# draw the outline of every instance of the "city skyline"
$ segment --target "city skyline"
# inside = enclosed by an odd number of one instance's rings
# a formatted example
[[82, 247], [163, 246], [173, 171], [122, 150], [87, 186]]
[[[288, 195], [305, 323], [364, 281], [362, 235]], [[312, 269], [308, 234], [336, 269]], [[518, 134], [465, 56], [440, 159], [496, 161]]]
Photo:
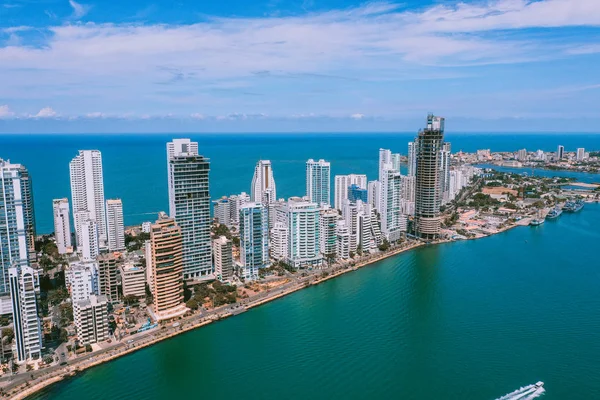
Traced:
[[[370, 2], [337, 0], [309, 1], [265, 1], [232, 4], [179, 2], [175, 8], [163, 0], [148, 5], [137, 1], [108, 7], [96, 1], [51, 0], [38, 7], [21, 0], [13, 0], [0, 9], [0, 80], [5, 91], [0, 99], [0, 132], [81, 132], [208, 131], [212, 132], [363, 131], [406, 130], [431, 109], [453, 120], [450, 130], [577, 131], [594, 131], [599, 121], [595, 108], [600, 87], [594, 67], [599, 59], [598, 31], [600, 4], [595, 0], [445, 1]], [[38, 96], [27, 95], [34, 87]], [[435, 98], [426, 95], [435, 90]]]

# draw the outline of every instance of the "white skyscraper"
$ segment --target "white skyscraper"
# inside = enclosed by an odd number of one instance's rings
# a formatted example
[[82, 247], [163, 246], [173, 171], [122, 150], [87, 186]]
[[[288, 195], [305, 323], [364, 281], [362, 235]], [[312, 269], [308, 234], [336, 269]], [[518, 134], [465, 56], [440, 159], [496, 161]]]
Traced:
[[320, 209], [316, 203], [310, 202], [298, 197], [293, 197], [288, 200], [286, 208], [288, 235], [288, 253], [287, 251], [288, 263], [294, 268], [311, 267], [317, 267], [321, 266], [323, 258], [320, 249]]
[[320, 247], [321, 252], [325, 260], [329, 262], [335, 260], [336, 256], [335, 256], [337, 249], [337, 241], [336, 230], [337, 222], [340, 217], [336, 209], [325, 209], [321, 210], [320, 221], [320, 236], [321, 240]]
[[281, 222], [275, 222], [270, 234], [271, 244], [270, 242], [271, 257], [277, 260], [283, 260], [287, 258], [288, 246], [288, 232], [287, 223]]
[[233, 275], [232, 241], [224, 236], [221, 236], [213, 241], [213, 252], [215, 268], [215, 277], [221, 281], [228, 281]]
[[401, 206], [401, 177], [400, 172], [392, 168], [390, 164], [385, 164], [383, 170], [383, 174], [381, 183], [380, 200], [380, 206], [379, 210], [381, 223], [381, 230], [384, 236], [390, 241], [395, 241], [400, 238], [401, 228], [400, 224]]
[[337, 243], [336, 254], [338, 259], [348, 259], [350, 251], [350, 235], [349, 230], [344, 220], [337, 221], [336, 232]]
[[[446, 204], [449, 200], [449, 189], [450, 169], [451, 147], [450, 142], [444, 142], [442, 146], [440, 157], [440, 192], [442, 204]], [[525, 150], [525, 159], [527, 154]]]
[[367, 189], [368, 189], [368, 202], [374, 209], [379, 210], [380, 188], [380, 182], [377, 180], [373, 181], [369, 181]]
[[343, 201], [348, 198], [348, 188], [354, 184], [363, 189], [367, 189], [367, 175], [351, 174], [349, 175], [335, 175], [335, 186], [334, 207], [339, 210], [341, 210], [343, 205]]
[[93, 260], [98, 256], [99, 252], [98, 231], [98, 227], [96, 221], [89, 219], [81, 222], [80, 233], [80, 242], [78, 250], [80, 252], [81, 256], [84, 261], [89, 261]]
[[71, 295], [72, 305], [79, 301], [88, 299], [93, 294], [98, 294], [99, 290], [99, 286], [98, 263], [94, 261], [90, 262], [85, 262], [77, 260], [69, 263], [69, 267], [65, 272], [65, 280]]
[[213, 214], [215, 219], [221, 224], [225, 225], [229, 227], [231, 226], [231, 203], [229, 198], [225, 196], [221, 197], [223, 198], [213, 201]]
[[41, 358], [42, 336], [37, 300], [39, 292], [39, 280], [37, 271], [27, 265], [9, 269], [10, 289], [12, 305], [13, 321], [13, 329], [15, 338], [17, 354], [17, 361], [22, 362], [39, 359]]
[[169, 213], [181, 230], [183, 238], [183, 269], [184, 279], [208, 279], [212, 277], [212, 256], [210, 232], [211, 219], [210, 214], [209, 176], [210, 164], [208, 159], [198, 154], [198, 144], [187, 139], [177, 139], [167, 144], [168, 170], [169, 200]]
[[265, 205], [258, 203], [248, 203], [243, 206], [240, 211], [240, 261], [242, 266], [244, 279], [249, 280], [259, 279], [259, 268], [265, 268], [269, 266], [269, 227], [268, 212]]
[[267, 205], [273, 202], [277, 199], [276, 192], [276, 187], [270, 160], [259, 160], [256, 166], [252, 181], [250, 200], [255, 203], [261, 203]]
[[[243, 205], [251, 202], [250, 197], [247, 193], [243, 192], [238, 195], [231, 195], [229, 198], [229, 208], [230, 214], [229, 219], [231, 224], [235, 225], [239, 225], [239, 211]], [[216, 217], [216, 212], [215, 215]]]
[[585, 159], [585, 148], [577, 148], [576, 156], [576, 160], [579, 161], [581, 161]]
[[320, 206], [325, 205], [330, 205], [330, 163], [322, 159], [318, 161], [314, 161], [313, 159], [309, 159], [306, 164], [306, 194], [309, 199]]
[[80, 246], [81, 234], [81, 225], [84, 219], [76, 215], [81, 212], [87, 212], [87, 219], [95, 221], [98, 227], [98, 233], [100, 242], [105, 242], [107, 238], [105, 206], [102, 161], [101, 153], [97, 150], [80, 150], [78, 155], [70, 162], [70, 173], [72, 204], [77, 241], [77, 245]]
[[416, 167], [417, 163], [416, 154], [416, 146], [415, 142], [409, 142], [408, 145], [408, 170], [407, 175], [412, 177], [416, 175]]
[[27, 182], [24, 175], [24, 167], [19, 164], [12, 164], [8, 161], [0, 160], [0, 314], [11, 314], [11, 304], [9, 296], [9, 268], [20, 266], [29, 266], [28, 235], [29, 231], [27, 213]]
[[70, 216], [69, 203], [67, 198], [63, 198], [61, 199], [54, 199], [53, 202], [54, 228], [56, 244], [59, 254], [65, 254], [72, 251]]
[[117, 251], [126, 249], [125, 242], [124, 226], [123, 215], [122, 199], [110, 199], [106, 201], [107, 226], [108, 240], [108, 247], [110, 251]]

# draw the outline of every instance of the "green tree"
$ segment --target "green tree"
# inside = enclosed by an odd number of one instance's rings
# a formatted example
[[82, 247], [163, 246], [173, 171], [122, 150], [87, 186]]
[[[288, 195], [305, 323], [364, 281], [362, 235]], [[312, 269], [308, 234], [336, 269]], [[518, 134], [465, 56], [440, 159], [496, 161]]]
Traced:
[[17, 363], [13, 362], [12, 367], [12, 372], [13, 374], [17, 373], [19, 369], [19, 365]]
[[6, 339], [8, 343], [11, 343], [14, 337], [14, 332], [13, 328], [8, 327], [2, 329], [2, 337]]
[[190, 308], [192, 310], [197, 310], [199, 307], [198, 301], [196, 299], [192, 298], [186, 302], [186, 307]]
[[60, 322], [61, 326], [66, 326], [70, 324], [73, 320], [73, 309], [71, 304], [69, 303], [64, 303], [59, 306], [60, 316]]
[[92, 346], [90, 344], [86, 344], [85, 348], [86, 352], [92, 352]]
[[388, 240], [386, 239], [384, 239], [382, 243], [378, 247], [380, 251], [385, 251], [389, 250], [390, 246], [390, 244]]
[[53, 356], [49, 354], [47, 354], [43, 356], [43, 359], [44, 363], [49, 364], [51, 364], [54, 360]]

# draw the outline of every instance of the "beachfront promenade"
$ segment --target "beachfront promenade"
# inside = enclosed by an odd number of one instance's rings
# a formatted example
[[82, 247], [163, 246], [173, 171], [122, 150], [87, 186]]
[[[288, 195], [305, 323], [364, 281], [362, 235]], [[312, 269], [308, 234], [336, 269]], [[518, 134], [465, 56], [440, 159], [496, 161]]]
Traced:
[[301, 289], [336, 277], [359, 268], [423, 245], [421, 241], [411, 240], [392, 247], [387, 251], [368, 255], [336, 265], [295, 274], [286, 274], [290, 281], [277, 287], [256, 294], [236, 303], [223, 306], [208, 310], [201, 310], [174, 323], [163, 325], [151, 330], [126, 337], [123, 341], [109, 345], [100, 350], [68, 360], [66, 365], [58, 365], [38, 370], [0, 378], [0, 388], [2, 397], [14, 399], [24, 399], [43, 388], [83, 370], [117, 358], [177, 335], [245, 311], [287, 295]]

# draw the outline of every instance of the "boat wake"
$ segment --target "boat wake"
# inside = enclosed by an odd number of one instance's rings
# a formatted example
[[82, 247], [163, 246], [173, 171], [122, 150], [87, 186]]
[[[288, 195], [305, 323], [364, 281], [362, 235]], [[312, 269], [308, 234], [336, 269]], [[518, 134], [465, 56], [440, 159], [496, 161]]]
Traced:
[[544, 384], [543, 382], [537, 382], [536, 384], [528, 385], [521, 388], [503, 396], [495, 400], [528, 400], [535, 399], [541, 396], [545, 393]]

